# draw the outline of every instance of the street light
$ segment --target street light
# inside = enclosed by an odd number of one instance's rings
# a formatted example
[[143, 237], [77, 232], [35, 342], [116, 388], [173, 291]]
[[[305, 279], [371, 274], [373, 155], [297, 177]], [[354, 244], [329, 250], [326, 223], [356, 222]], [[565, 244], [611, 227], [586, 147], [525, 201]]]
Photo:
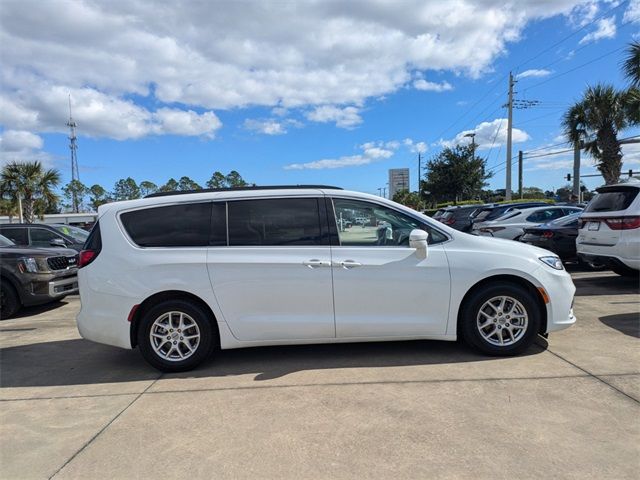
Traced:
[[472, 160], [475, 156], [475, 150], [476, 146], [475, 143], [475, 139], [476, 133], [474, 132], [472, 133], [468, 133], [463, 136], [465, 137], [469, 137], [471, 138], [472, 156]]

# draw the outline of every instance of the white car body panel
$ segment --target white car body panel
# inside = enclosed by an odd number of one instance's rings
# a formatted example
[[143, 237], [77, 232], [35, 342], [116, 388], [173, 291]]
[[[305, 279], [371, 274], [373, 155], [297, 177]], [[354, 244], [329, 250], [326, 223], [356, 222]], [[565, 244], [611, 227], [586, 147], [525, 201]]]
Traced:
[[[607, 218], [636, 217], [640, 216], [640, 192], [625, 210], [608, 211], [604, 212], [592, 211], [583, 212], [580, 218], [584, 223], [578, 232], [578, 236], [576, 240], [576, 246], [578, 255], [594, 257], [599, 257], [615, 259], [630, 268], [640, 271], [640, 229], [618, 230], [612, 230], [603, 219]], [[640, 182], [631, 182], [611, 186], [622, 186], [640, 189]]]
[[[538, 260], [550, 252], [523, 244], [473, 236], [454, 230], [411, 209], [372, 195], [336, 190], [297, 189], [203, 193], [160, 197], [108, 204], [98, 209], [103, 250], [93, 262], [78, 271], [82, 306], [77, 318], [80, 334], [87, 339], [124, 348], [132, 348], [129, 315], [134, 307], [155, 294], [168, 291], [183, 291], [200, 298], [216, 317], [222, 349], [267, 345], [418, 339], [456, 340], [458, 312], [465, 295], [478, 282], [497, 275], [515, 276], [545, 290], [551, 300], [547, 305], [547, 332], [566, 328], [574, 322], [571, 305], [575, 288], [567, 271], [554, 269]], [[428, 258], [421, 260], [414, 249], [401, 247], [243, 247], [140, 248], [129, 239], [118, 218], [121, 212], [138, 208], [217, 199], [266, 198], [308, 195], [345, 197], [382, 204], [416, 218], [448, 236], [448, 241], [428, 247]], [[330, 264], [311, 268], [301, 262], [317, 259]], [[339, 264], [344, 260], [354, 260], [363, 266], [346, 269]]]

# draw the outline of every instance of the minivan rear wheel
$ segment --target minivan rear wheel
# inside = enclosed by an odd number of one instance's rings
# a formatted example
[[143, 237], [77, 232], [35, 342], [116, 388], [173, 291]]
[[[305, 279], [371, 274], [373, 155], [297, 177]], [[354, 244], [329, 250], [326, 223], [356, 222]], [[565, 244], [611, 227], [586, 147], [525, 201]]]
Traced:
[[526, 289], [518, 285], [507, 283], [497, 283], [477, 290], [464, 304], [461, 317], [461, 333], [464, 340], [471, 346], [485, 354], [500, 356], [516, 355], [527, 349], [534, 341], [539, 329], [541, 315], [534, 295]]
[[214, 345], [214, 333], [208, 314], [201, 306], [185, 300], [179, 299], [165, 301], [154, 306], [143, 314], [138, 331], [138, 344], [142, 354], [146, 361], [159, 370], [166, 372], [180, 372], [193, 369], [209, 357]]

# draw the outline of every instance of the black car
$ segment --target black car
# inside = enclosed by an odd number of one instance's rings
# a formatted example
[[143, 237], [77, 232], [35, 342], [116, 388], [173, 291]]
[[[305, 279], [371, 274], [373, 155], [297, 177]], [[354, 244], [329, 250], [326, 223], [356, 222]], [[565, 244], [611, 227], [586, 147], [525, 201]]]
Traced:
[[0, 235], [0, 318], [5, 319], [14, 315], [21, 307], [42, 304], [57, 300], [78, 291], [77, 267], [78, 263], [78, 255], [75, 250], [63, 248], [26, 248], [18, 246], [4, 236]]
[[0, 234], [8, 238], [17, 245], [22, 246], [47, 248], [54, 247], [71, 248], [79, 252], [82, 248], [89, 234], [86, 230], [66, 224], [21, 224], [0, 224]]
[[468, 205], [447, 207], [437, 220], [457, 230], [465, 232], [470, 232], [472, 225], [471, 214], [482, 207], [482, 204], [477, 204], [475, 205]]
[[579, 212], [562, 217], [551, 222], [533, 227], [525, 228], [520, 241], [526, 243], [549, 250], [555, 253], [564, 261], [572, 261], [577, 260], [576, 245], [576, 239], [578, 235], [579, 222], [579, 218], [582, 212]]
[[515, 202], [513, 203], [497, 204], [489, 205], [479, 208], [471, 214], [471, 219], [472, 223], [479, 223], [494, 220], [513, 209], [521, 209], [539, 206], [550, 205], [545, 202]]

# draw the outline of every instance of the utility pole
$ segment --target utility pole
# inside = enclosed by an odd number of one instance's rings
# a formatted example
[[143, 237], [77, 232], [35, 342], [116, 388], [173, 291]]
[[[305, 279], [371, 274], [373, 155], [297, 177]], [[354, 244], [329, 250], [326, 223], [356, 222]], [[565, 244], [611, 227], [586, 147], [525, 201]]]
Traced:
[[475, 139], [476, 133], [474, 132], [472, 133], [468, 133], [463, 136], [466, 137], [470, 137], [471, 139], [471, 144], [472, 160], [475, 156], [475, 152], [476, 148]]
[[572, 192], [575, 197], [579, 199], [580, 197], [580, 172], [581, 152], [582, 142], [574, 143], [574, 152], [573, 175], [573, 187]]
[[518, 186], [519, 198], [523, 200], [523, 152], [520, 150], [518, 154]]
[[418, 152], [418, 190], [417, 188], [418, 193], [418, 197], [421, 198], [421, 154], [422, 153]]
[[505, 200], [512, 200], [511, 181], [512, 145], [512, 122], [513, 100], [513, 89], [515, 82], [512, 72], [509, 72], [508, 104], [507, 105], [508, 109], [507, 142], [506, 175]]

